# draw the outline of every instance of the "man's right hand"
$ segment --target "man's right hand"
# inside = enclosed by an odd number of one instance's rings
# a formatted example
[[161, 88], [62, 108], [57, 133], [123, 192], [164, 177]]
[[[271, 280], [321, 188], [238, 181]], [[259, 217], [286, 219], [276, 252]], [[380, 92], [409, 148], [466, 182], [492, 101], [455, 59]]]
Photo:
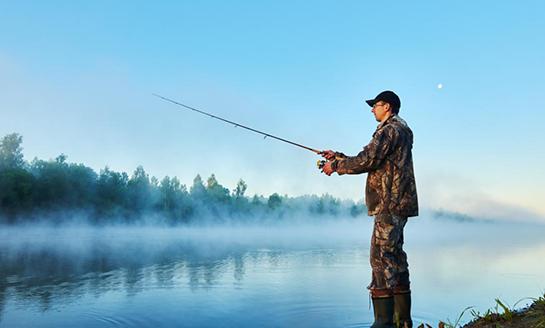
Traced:
[[320, 155], [328, 160], [334, 160], [336, 156], [336, 152], [335, 152], [331, 150], [324, 150], [319, 153]]
[[327, 162], [326, 162], [322, 168], [322, 172], [328, 176], [331, 176], [332, 173], [336, 171], [334, 170], [333, 166], [333, 162], [329, 161]]

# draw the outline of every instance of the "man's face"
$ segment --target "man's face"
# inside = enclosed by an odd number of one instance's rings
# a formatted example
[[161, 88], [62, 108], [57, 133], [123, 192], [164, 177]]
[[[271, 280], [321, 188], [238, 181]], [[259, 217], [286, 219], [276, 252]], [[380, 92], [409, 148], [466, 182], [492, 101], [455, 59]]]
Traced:
[[386, 118], [387, 118], [390, 112], [390, 106], [389, 104], [382, 101], [377, 101], [374, 105], [371, 110], [374, 115], [377, 122], [381, 122]]

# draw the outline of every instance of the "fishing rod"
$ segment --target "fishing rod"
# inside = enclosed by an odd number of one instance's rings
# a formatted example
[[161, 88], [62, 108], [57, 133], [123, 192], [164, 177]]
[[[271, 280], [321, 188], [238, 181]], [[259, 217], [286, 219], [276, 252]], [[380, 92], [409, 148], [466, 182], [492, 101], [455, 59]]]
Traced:
[[262, 135], [266, 138], [268, 137], [290, 144], [313, 152], [321, 155], [322, 151], [297, 143], [293, 142], [289, 140], [272, 135], [252, 128], [229, 120], [225, 119], [198, 109], [165, 97], [154, 93], [152, 95], [164, 100], [196, 112], [210, 117], [233, 125], [236, 127], [240, 127], [248, 130]]

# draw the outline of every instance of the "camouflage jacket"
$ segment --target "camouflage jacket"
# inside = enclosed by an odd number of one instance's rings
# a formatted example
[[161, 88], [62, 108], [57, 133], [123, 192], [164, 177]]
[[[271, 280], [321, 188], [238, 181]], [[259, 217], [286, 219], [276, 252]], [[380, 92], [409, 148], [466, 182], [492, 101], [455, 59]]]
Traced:
[[392, 115], [378, 126], [369, 144], [356, 156], [350, 157], [340, 153], [336, 153], [337, 157], [333, 166], [339, 175], [368, 173], [365, 197], [368, 215], [389, 214], [409, 217], [418, 215], [418, 204], [412, 157], [413, 133], [405, 121], [396, 115]]

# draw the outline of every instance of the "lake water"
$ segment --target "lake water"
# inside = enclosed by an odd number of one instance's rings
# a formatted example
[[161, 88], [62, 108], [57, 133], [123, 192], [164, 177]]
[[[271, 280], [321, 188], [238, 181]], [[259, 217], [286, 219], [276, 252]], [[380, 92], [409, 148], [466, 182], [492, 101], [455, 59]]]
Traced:
[[[366, 288], [370, 278], [369, 242], [373, 220], [363, 218], [356, 220], [287, 224], [266, 227], [240, 226], [177, 228], [126, 227], [99, 228], [77, 227], [58, 229], [42, 227], [1, 227], [0, 235], [0, 327], [369, 327], [373, 320]], [[540, 296], [545, 289], [545, 228], [537, 224], [460, 223], [446, 220], [438, 221], [425, 216], [410, 220], [406, 228], [406, 248], [409, 258], [413, 295], [413, 318], [416, 323], [425, 322], [436, 325], [439, 320], [455, 320], [464, 308], [471, 306], [482, 312], [495, 305], [494, 299], [499, 298], [512, 306], [522, 298]], [[466, 313], [462, 321], [467, 322], [472, 316]], [[518, 306], [530, 303], [525, 299]]]

